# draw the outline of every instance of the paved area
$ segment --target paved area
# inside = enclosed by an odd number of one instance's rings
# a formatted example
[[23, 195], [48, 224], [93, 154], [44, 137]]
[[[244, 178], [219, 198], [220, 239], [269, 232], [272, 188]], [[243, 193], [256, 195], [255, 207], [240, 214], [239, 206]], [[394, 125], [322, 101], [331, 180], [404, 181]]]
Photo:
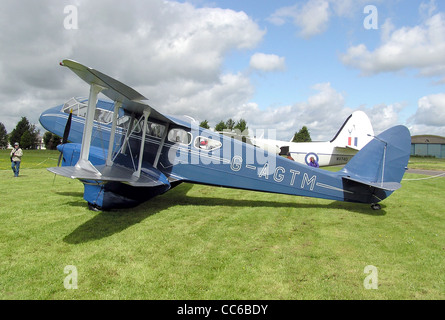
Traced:
[[429, 170], [412, 169], [408, 168], [407, 173], [422, 174], [431, 176], [444, 175], [445, 175], [445, 171]]

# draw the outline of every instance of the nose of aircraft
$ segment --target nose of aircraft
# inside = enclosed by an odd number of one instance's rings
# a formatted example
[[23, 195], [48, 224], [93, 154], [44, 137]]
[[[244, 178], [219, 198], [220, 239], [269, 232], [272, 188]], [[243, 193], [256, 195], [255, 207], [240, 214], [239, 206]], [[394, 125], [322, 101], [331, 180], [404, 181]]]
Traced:
[[63, 132], [66, 121], [67, 116], [60, 112], [62, 105], [58, 106], [54, 107], [47, 110], [42, 113], [39, 118], [39, 121], [43, 128], [57, 135], [62, 136]]

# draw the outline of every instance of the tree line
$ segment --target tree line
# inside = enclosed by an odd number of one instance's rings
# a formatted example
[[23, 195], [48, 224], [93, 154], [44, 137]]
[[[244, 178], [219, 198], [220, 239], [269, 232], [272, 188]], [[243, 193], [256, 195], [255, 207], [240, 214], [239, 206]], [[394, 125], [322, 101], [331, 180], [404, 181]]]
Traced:
[[[226, 130], [232, 131], [234, 130], [238, 130], [245, 135], [249, 134], [248, 133], [248, 129], [247, 122], [243, 119], [241, 119], [236, 122], [232, 119], [231, 118], [226, 121], [221, 120], [215, 127], [215, 131], [220, 132], [222, 132]], [[210, 127], [207, 120], [205, 120], [200, 123], [200, 127], [207, 129], [210, 129]]]
[[[26, 117], [22, 117], [13, 130], [8, 134], [6, 128], [2, 122], [0, 122], [0, 148], [3, 149], [8, 147], [8, 143], [13, 146], [15, 142], [19, 142], [21, 149], [37, 149], [41, 143], [40, 138], [40, 130], [37, 129], [35, 125], [30, 123]], [[58, 136], [50, 132], [46, 132], [43, 137], [43, 143], [47, 149], [56, 149], [57, 145], [61, 144], [61, 137]]]
[[[239, 130], [243, 135], [248, 135], [248, 128], [247, 123], [243, 118], [236, 122], [232, 119], [229, 119], [226, 121], [221, 120], [215, 127], [215, 131], [220, 132], [227, 130], [231, 131], [235, 130]], [[312, 141], [309, 130], [305, 125], [299, 131], [294, 133], [292, 142], [310, 142]], [[205, 120], [200, 123], [200, 127], [207, 129], [211, 129], [208, 122], [209, 121]]]
[[4, 124], [0, 122], [0, 148], [6, 148], [9, 142], [10, 145], [14, 145], [15, 141], [19, 143], [22, 149], [36, 149], [40, 142], [39, 137], [40, 131], [36, 129], [35, 125], [30, 123], [26, 117], [22, 117], [22, 118], [17, 124], [15, 128], [8, 134]]

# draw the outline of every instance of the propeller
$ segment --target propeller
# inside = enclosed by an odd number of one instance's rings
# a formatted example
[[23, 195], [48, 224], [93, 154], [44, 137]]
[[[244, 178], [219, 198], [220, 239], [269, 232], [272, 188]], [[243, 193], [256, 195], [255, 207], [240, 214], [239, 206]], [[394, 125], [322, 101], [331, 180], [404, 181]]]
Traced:
[[[72, 110], [71, 108], [64, 131], [62, 139], [62, 145], [66, 144], [68, 142], [68, 138], [71, 126], [72, 116]], [[58, 166], [60, 166], [60, 163], [63, 155], [63, 151], [62, 151], [59, 156], [58, 162]]]

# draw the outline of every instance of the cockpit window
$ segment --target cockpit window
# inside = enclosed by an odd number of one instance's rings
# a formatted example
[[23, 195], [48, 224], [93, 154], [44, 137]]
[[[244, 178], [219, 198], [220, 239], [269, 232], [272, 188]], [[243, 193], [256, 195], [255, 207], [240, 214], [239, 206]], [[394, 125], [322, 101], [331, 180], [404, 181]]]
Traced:
[[[86, 118], [88, 106], [87, 99], [80, 99], [72, 98], [64, 104], [62, 108], [62, 111], [69, 114], [72, 109], [72, 111], [74, 116]], [[111, 124], [113, 120], [113, 116], [114, 112], [109, 110], [101, 109], [103, 108], [96, 107], [94, 120], [101, 123], [106, 124]], [[165, 126], [164, 125], [148, 121], [147, 124], [147, 135], [158, 138], [162, 138], [165, 130]], [[131, 117], [127, 115], [123, 115], [117, 119], [117, 126], [126, 130], [128, 130], [131, 121]], [[135, 120], [133, 123], [133, 132], [138, 133], [142, 132], [143, 121], [139, 121]]]
[[214, 140], [213, 139], [200, 136], [196, 138], [194, 144], [195, 147], [201, 150], [210, 151], [215, 150], [221, 147], [222, 145], [222, 143], [220, 141]]
[[[84, 99], [72, 98], [66, 102], [63, 106], [62, 111], [66, 113], [70, 113], [71, 109], [73, 111], [73, 115], [79, 117], [86, 118], [87, 114], [88, 106], [88, 100]], [[96, 108], [94, 116], [94, 121], [106, 124], [110, 124], [113, 120], [113, 111], [107, 110], [100, 108]], [[120, 127], [127, 128], [129, 123], [130, 117], [126, 116], [121, 116], [117, 121], [117, 125]]]
[[182, 129], [175, 128], [171, 130], [170, 130], [168, 135], [168, 139], [170, 142], [183, 144], [188, 145], [191, 143], [192, 137], [190, 133]]
[[[86, 118], [87, 112], [88, 107], [87, 100], [81, 100], [74, 98], [72, 98], [63, 105], [62, 111], [69, 114], [72, 109], [74, 117], [75, 116]], [[111, 123], [113, 118], [113, 111], [105, 110], [100, 108], [96, 108], [94, 120], [102, 123], [107, 124]]]
[[70, 100], [65, 103], [62, 109], [63, 112], [69, 114], [72, 109], [72, 111], [74, 116], [84, 117], [85, 119], [87, 112], [87, 103], [84, 101], [79, 101], [79, 100], [75, 98], [71, 98]]

